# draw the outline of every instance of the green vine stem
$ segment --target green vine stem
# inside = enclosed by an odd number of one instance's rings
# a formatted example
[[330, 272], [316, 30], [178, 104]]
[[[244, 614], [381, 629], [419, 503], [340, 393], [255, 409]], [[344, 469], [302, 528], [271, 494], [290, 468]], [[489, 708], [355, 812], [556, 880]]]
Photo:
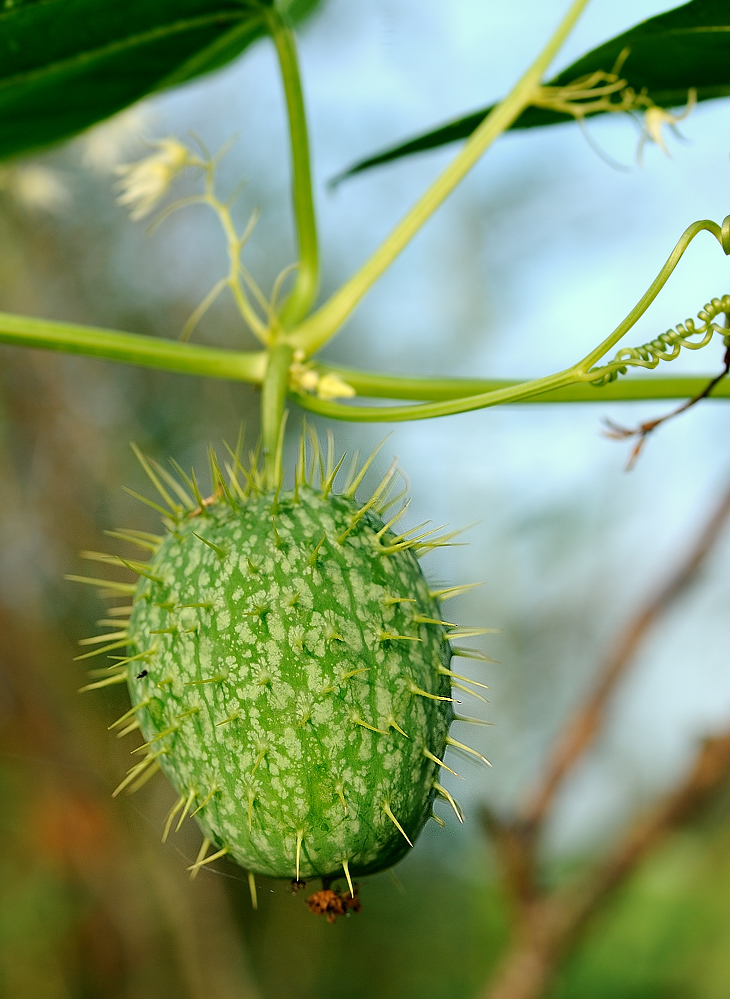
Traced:
[[544, 49], [508, 95], [485, 119], [472, 135], [461, 151], [360, 269], [318, 310], [301, 324], [289, 337], [289, 341], [308, 356], [323, 346], [339, 329], [367, 291], [393, 262], [417, 232], [478, 161], [494, 140], [502, 134], [530, 103], [546, 70], [587, 4], [588, 0], [574, 0], [566, 15]]
[[[128, 333], [0, 313], [0, 343], [60, 351], [175, 372], [262, 384], [262, 428], [268, 484], [274, 487], [287, 392], [305, 409], [336, 419], [365, 422], [396, 422], [444, 416], [502, 404], [532, 402], [587, 402], [696, 397], [707, 386], [710, 377], [616, 378], [632, 365], [648, 367], [677, 355], [681, 346], [697, 350], [721, 330], [712, 320], [721, 311], [730, 316], [725, 297], [712, 301], [699, 315], [703, 325], [699, 328], [690, 320], [647, 344], [623, 350], [604, 367], [594, 367], [628, 332], [654, 301], [694, 238], [705, 230], [717, 239], [725, 254], [730, 254], [730, 215], [720, 225], [707, 219], [695, 222], [685, 230], [651, 286], [619, 326], [576, 365], [548, 376], [524, 382], [486, 379], [424, 378], [379, 374], [302, 361], [335, 333], [357, 302], [490, 145], [532, 99], [543, 73], [588, 1], [575, 0], [549, 43], [507, 98], [484, 120], [462, 151], [367, 262], [323, 307], [294, 329], [286, 329], [307, 313], [316, 294], [318, 275], [317, 242], [304, 109], [293, 36], [277, 13], [267, 15], [281, 64], [291, 129], [294, 201], [301, 257], [294, 288], [279, 318], [238, 260], [253, 221], [239, 238], [222, 203], [218, 202], [212, 187], [214, 162], [199, 164], [207, 171], [206, 194], [176, 202], [161, 217], [185, 203], [208, 202], [222, 215], [231, 257], [231, 271], [195, 311], [185, 331], [189, 331], [222, 285], [229, 284], [240, 292], [239, 309], [268, 349], [256, 352], [226, 350]], [[321, 376], [329, 373], [359, 396], [420, 401], [415, 405], [363, 406], [344, 404], [328, 397]], [[712, 397], [730, 398], [730, 378], [724, 378], [712, 389]], [[265, 318], [256, 315], [240, 279], [245, 280]], [[311, 393], [303, 379], [311, 373], [323, 397]], [[691, 341], [696, 332], [704, 334], [701, 341]]]
[[312, 186], [307, 125], [295, 42], [292, 33], [276, 8], [265, 8], [268, 25], [277, 51], [286, 99], [290, 134], [292, 165], [292, 190], [299, 248], [299, 259], [294, 286], [281, 311], [279, 319], [284, 328], [294, 326], [308, 313], [317, 295], [319, 276], [318, 241]]
[[294, 352], [288, 344], [280, 343], [270, 348], [267, 370], [263, 383], [261, 403], [261, 417], [264, 464], [267, 485], [271, 490], [278, 486], [282, 427], [284, 417], [290, 366]]
[[467, 397], [405, 406], [364, 406], [347, 405], [309, 395], [297, 394], [292, 396], [303, 409], [336, 419], [363, 422], [403, 422], [456, 414], [510, 402], [517, 402], [550, 390], [566, 388], [577, 380], [573, 368], [553, 375]]
[[186, 374], [258, 383], [263, 381], [267, 364], [267, 351], [247, 352], [213, 348], [142, 335], [0, 313], [0, 343], [59, 351]]
[[[206, 347], [134, 334], [0, 313], [0, 343], [31, 348], [46, 349], [185, 374], [262, 384], [267, 368], [267, 351], [243, 352]], [[529, 383], [510, 380], [413, 377], [369, 372], [320, 363], [315, 369], [322, 375], [332, 372], [354, 388], [359, 395], [377, 398], [438, 401], [469, 398], [512, 390]], [[601, 387], [583, 381], [515, 400], [521, 402], [594, 402], [692, 398], [709, 380], [708, 376], [642, 377], [625, 378]], [[311, 396], [296, 395], [296, 399], [304, 408], [321, 412], [333, 405]], [[363, 408], [336, 404], [336, 412], [324, 413], [340, 419], [357, 419], [357, 411]], [[717, 398], [730, 398], [730, 379], [725, 379], [711, 394]], [[368, 419], [378, 418], [385, 411], [368, 409]]]
[[[557, 391], [575, 388], [576, 383], [595, 383], [606, 372], [616, 367], [616, 362], [597, 369], [592, 366], [618, 343], [643, 315], [667, 282], [685, 251], [700, 232], [709, 231], [718, 241], [726, 255], [730, 252], [730, 215], [720, 225], [710, 220], [701, 220], [690, 225], [681, 236], [659, 273], [644, 295], [618, 327], [593, 350], [574, 366], [549, 376], [521, 383], [487, 383], [490, 387], [469, 396], [441, 395], [419, 405], [390, 407], [367, 407], [347, 405], [298, 393], [295, 397], [300, 407], [330, 418], [362, 422], [402, 422], [451, 415], [501, 404], [526, 401], [531, 397], [552, 393]], [[347, 378], [337, 369], [332, 369], [358, 392], [366, 391], [354, 372], [354, 381]], [[455, 380], [443, 380], [435, 379], [432, 386], [450, 384], [455, 386]], [[389, 386], [398, 393], [397, 386], [401, 379], [393, 378]], [[402, 394], [389, 393], [385, 397], [404, 398]], [[717, 397], [723, 393], [716, 391], [712, 394]], [[380, 375], [380, 387], [385, 384]]]
[[[312, 396], [299, 394], [292, 397], [301, 408], [331, 419], [360, 422], [405, 422], [457, 414], [504, 404], [527, 403], [559, 403], [633, 401], [657, 399], [692, 398], [705, 388], [710, 376], [645, 379], [637, 378], [613, 383], [602, 388], [553, 378], [524, 382], [486, 382], [492, 389], [476, 395], [417, 405], [395, 406], [364, 406], [346, 405]], [[725, 378], [711, 393], [711, 398], [730, 398], [730, 378]], [[553, 387], [546, 387], [550, 381]]]
[[703, 231], [708, 231], [717, 239], [726, 255], [730, 254], [730, 216], [726, 216], [721, 226], [710, 220], [700, 220], [689, 226], [683, 233], [654, 281], [636, 305], [614, 331], [575, 367], [583, 379], [595, 379], [597, 373], [589, 369], [618, 343], [643, 315], [663, 288], [686, 250], [697, 235]]
[[[465, 398], [514, 388], [527, 383], [516, 380], [421, 377], [402, 376], [363, 371], [332, 365], [318, 364], [315, 369], [320, 376], [332, 373], [353, 387], [359, 396], [397, 400], [439, 401]], [[631, 377], [598, 387], [590, 383], [581, 382], [550, 390], [517, 401], [523, 403], [586, 403], [616, 401], [646, 401], [658, 399], [677, 399], [693, 397], [706, 385], [711, 376], [642, 377]], [[730, 398], [730, 377], [719, 384], [711, 396], [717, 398]], [[297, 395], [297, 402], [309, 409], [308, 398]], [[352, 408], [340, 404], [343, 410]]]

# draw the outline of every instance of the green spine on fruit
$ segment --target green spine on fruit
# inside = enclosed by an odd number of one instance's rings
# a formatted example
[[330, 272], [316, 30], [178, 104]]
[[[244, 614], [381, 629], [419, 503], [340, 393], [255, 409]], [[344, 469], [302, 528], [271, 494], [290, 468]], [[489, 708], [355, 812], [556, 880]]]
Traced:
[[347, 861], [352, 874], [371, 873], [398, 862], [430, 814], [436, 765], [423, 750], [442, 758], [453, 713], [450, 697], [450, 679], [438, 670], [449, 665], [450, 653], [443, 625], [420, 623], [441, 616], [412, 551], [382, 552], [389, 539], [377, 537], [384, 523], [369, 510], [351, 527], [359, 509], [353, 499], [322, 494], [304, 485], [298, 491], [250, 498], [239, 505], [217, 502], [204, 515], [187, 515], [160, 546], [137, 590], [129, 628], [132, 654], [155, 649], [145, 661], [146, 676], [128, 680], [132, 703], [150, 702], [137, 714], [145, 741], [164, 751], [159, 763], [182, 797], [193, 791], [197, 803], [214, 794], [196, 816], [205, 836], [250, 871], [274, 877], [287, 878], [336, 875]]
[[438, 780], [447, 743], [470, 751], [448, 735], [453, 719], [450, 625], [442, 620], [437, 592], [430, 590], [417, 559], [423, 550], [446, 540], [400, 535], [375, 512], [391, 480], [390, 473], [364, 506], [354, 499], [355, 483], [340, 496], [332, 492], [333, 472], [315, 488], [298, 473], [294, 490], [265, 491], [255, 473], [243, 489], [234, 474], [228, 487], [214, 464], [215, 497], [202, 502], [194, 479], [186, 479], [191, 495], [177, 486], [179, 505], [162, 482], [171, 476], [141, 459], [172, 512], [164, 539], [135, 532], [117, 533], [153, 551], [148, 563], [117, 561], [139, 572], [129, 623], [120, 640], [98, 651], [129, 643], [116, 673], [89, 688], [127, 681], [132, 703], [126, 731], [141, 730], [145, 755], [119, 787], [136, 786], [160, 766], [179, 794], [164, 830], [193, 814], [206, 839], [195, 868], [225, 853], [251, 872], [278, 878], [338, 877], [371, 874], [394, 865], [411, 846], [430, 815], [436, 794], [447, 799], [461, 819], [459, 808]]

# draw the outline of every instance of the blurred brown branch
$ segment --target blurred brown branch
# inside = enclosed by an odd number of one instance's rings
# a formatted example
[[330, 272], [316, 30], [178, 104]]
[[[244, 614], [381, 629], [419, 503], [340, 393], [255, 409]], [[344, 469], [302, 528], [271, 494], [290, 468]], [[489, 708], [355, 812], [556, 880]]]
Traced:
[[611, 696], [632, 663], [648, 631], [693, 582], [730, 518], [730, 491], [729, 487], [704, 527], [685, 560], [620, 635], [601, 670], [593, 692], [568, 721], [553, 750], [546, 771], [518, 817], [507, 822], [491, 814], [484, 814], [484, 826], [492, 837], [506, 890], [514, 902], [514, 940], [492, 982], [483, 993], [485, 999], [540, 999], [565, 955], [578, 939], [591, 916], [663, 838], [691, 818], [730, 778], [730, 732], [705, 741], [688, 776], [649, 813], [636, 821], [601, 862], [566, 886], [544, 892], [538, 882], [536, 852], [544, 824], [562, 783], [592, 745], [604, 721]]
[[617, 685], [632, 664], [641, 644], [649, 630], [695, 579], [706, 558], [719, 538], [730, 515], [730, 489], [728, 489], [706, 524], [684, 562], [622, 632], [599, 672], [599, 677], [592, 694], [567, 723], [554, 748], [544, 775], [523, 809], [521, 821], [528, 828], [540, 824], [544, 819], [562, 782], [591, 746], [602, 725], [609, 700]]
[[485, 999], [539, 999], [544, 993], [561, 960], [580, 935], [587, 922], [613, 890], [620, 886], [646, 856], [671, 832], [693, 817], [726, 782], [730, 775], [730, 733], [705, 742], [691, 771], [677, 790], [668, 795], [648, 814], [637, 821], [603, 861], [573, 884], [546, 894], [539, 894], [521, 907], [513, 946], [498, 969], [493, 981], [483, 994]]

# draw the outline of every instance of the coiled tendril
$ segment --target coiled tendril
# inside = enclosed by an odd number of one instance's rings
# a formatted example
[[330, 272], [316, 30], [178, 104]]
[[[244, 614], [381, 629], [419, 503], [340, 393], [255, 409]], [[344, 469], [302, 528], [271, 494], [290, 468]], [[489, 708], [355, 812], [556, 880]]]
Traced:
[[[697, 313], [701, 323], [698, 327], [693, 319], [689, 319], [664, 333], [655, 339], [640, 346], [620, 349], [611, 362], [590, 372], [600, 376], [590, 381], [593, 385], [602, 386], [616, 380], [620, 374], [626, 374], [629, 367], [640, 367], [654, 369], [662, 360], [669, 361], [676, 359], [679, 355], [682, 347], [692, 350], [700, 349], [710, 342], [714, 333], [721, 333], [726, 347], [730, 347], [730, 333], [727, 327], [718, 325], [714, 320], [720, 315], [725, 315], [727, 324], [730, 314], [730, 295], [725, 295], [721, 298], [715, 298]], [[694, 336], [700, 336], [701, 340], [695, 341], [688, 340]]]

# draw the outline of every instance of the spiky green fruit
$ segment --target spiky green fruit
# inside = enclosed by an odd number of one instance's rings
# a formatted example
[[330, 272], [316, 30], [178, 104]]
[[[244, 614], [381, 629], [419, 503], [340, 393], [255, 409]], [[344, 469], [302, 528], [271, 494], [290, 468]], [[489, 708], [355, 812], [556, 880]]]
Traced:
[[146, 566], [135, 593], [128, 634], [134, 659], [128, 685], [149, 756], [156, 759], [179, 793], [178, 812], [191, 812], [217, 852], [224, 851], [250, 871], [283, 879], [373, 873], [397, 863], [428, 819], [439, 786], [438, 775], [453, 715], [448, 668], [451, 652], [438, 601], [423, 577], [414, 543], [397, 538], [370, 506], [359, 506], [350, 495], [337, 495], [302, 484], [295, 491], [226, 497], [181, 515]]

